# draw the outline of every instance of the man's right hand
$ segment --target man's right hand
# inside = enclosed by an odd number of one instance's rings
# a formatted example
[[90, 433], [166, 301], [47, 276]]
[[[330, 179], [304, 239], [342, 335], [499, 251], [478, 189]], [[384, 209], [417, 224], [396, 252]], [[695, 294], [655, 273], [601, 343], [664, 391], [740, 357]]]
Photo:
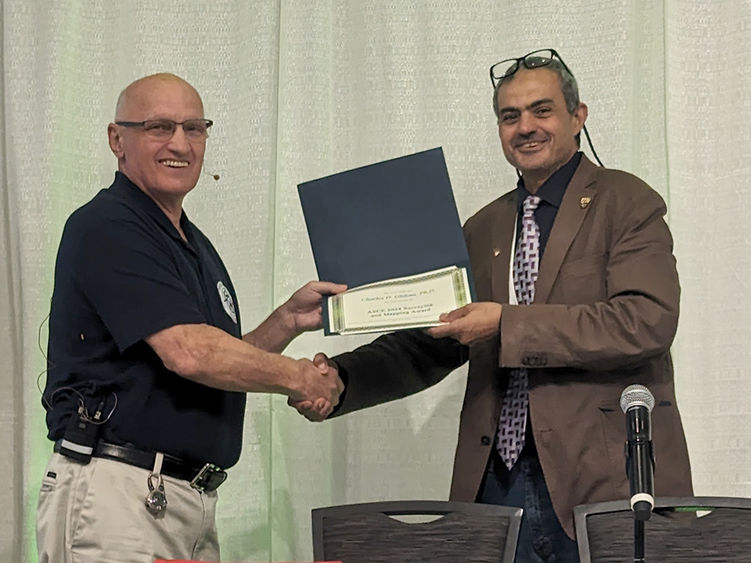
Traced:
[[325, 378], [331, 378], [337, 381], [339, 386], [336, 401], [332, 402], [326, 401], [325, 398], [319, 398], [315, 400], [306, 399], [298, 400], [290, 396], [287, 404], [293, 407], [310, 421], [319, 422], [327, 418], [338, 403], [338, 398], [345, 387], [339, 378], [337, 365], [333, 362], [323, 353], [317, 353], [313, 360], [313, 363], [319, 376]]
[[318, 353], [312, 362], [306, 359], [297, 360], [300, 371], [299, 379], [300, 384], [298, 389], [289, 394], [288, 404], [296, 408], [300, 414], [313, 421], [320, 421], [325, 419], [333, 410], [338, 403], [339, 397], [343, 390], [344, 386], [338, 375], [338, 371], [333, 363], [333, 370], [329, 365], [328, 358], [323, 354]]

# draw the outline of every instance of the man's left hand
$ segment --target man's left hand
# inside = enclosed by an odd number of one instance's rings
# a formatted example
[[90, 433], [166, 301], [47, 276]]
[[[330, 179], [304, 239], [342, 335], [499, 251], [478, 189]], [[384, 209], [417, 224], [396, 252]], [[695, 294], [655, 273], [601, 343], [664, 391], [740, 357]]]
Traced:
[[346, 290], [347, 285], [318, 281], [311, 281], [293, 293], [291, 297], [277, 309], [255, 329], [242, 337], [245, 342], [269, 352], [281, 353], [292, 340], [304, 332], [316, 330], [322, 328], [322, 300], [325, 296], [340, 293]]
[[427, 333], [435, 338], [452, 337], [461, 343], [469, 346], [498, 337], [502, 308], [500, 304], [492, 302], [479, 302], [466, 305], [449, 313], [442, 314], [439, 319], [444, 324], [428, 329]]
[[298, 334], [308, 331], [316, 330], [322, 328], [322, 307], [321, 303], [324, 296], [341, 293], [347, 289], [346, 285], [320, 281], [311, 281], [296, 291], [281, 307], [287, 315], [291, 315], [291, 319], [294, 324], [294, 331]]

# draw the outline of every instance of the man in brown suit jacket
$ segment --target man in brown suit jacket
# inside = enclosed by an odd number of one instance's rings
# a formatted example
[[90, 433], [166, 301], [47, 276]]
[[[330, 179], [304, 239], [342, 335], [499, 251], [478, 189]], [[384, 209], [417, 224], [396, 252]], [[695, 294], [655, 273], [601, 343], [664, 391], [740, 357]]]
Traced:
[[[495, 65], [494, 107], [505, 157], [521, 173], [517, 189], [492, 202], [466, 222], [465, 233], [479, 301], [442, 316], [444, 324], [426, 331], [405, 331], [382, 336], [374, 342], [328, 361], [330, 371], [338, 373], [347, 384], [335, 416], [409, 395], [436, 383], [469, 358], [470, 366], [460, 423], [450, 500], [513, 504], [525, 509], [516, 561], [578, 561], [572, 509], [579, 504], [627, 498], [629, 487], [624, 468], [625, 421], [618, 400], [627, 384], [645, 384], [657, 399], [652, 415], [653, 441], [657, 456], [655, 492], [662, 497], [692, 495], [689, 459], [673, 387], [673, 370], [669, 350], [677, 328], [680, 291], [663, 199], [641, 180], [627, 173], [595, 166], [579, 152], [579, 134], [587, 117], [587, 107], [580, 102], [574, 78], [554, 53], [532, 54]], [[519, 234], [517, 221], [524, 199], [532, 193], [542, 198], [534, 216], [539, 225], [541, 258], [532, 305], [515, 304], [510, 286], [512, 257]], [[524, 449], [510, 470], [496, 451], [499, 420], [511, 369], [527, 367], [528, 409]], [[295, 405], [312, 419], [317, 418], [310, 403]], [[314, 361], [323, 369], [327, 358], [320, 353]]]

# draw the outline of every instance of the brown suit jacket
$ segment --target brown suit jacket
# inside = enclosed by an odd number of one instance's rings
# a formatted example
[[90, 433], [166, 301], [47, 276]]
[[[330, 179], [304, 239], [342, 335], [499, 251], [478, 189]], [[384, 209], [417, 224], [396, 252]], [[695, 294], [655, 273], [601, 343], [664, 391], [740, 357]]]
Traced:
[[[467, 348], [450, 339], [434, 340], [420, 331], [396, 332], [336, 358], [347, 385], [337, 415], [408, 395], [435, 383], [469, 357], [467, 387], [462, 409], [450, 496], [451, 500], [474, 501], [477, 497], [496, 431], [510, 367], [529, 368], [531, 422], [540, 462], [557, 516], [568, 535], [574, 538], [573, 507], [579, 504], [626, 498], [629, 494], [624, 458], [625, 418], [618, 404], [622, 390], [631, 383], [647, 385], [657, 400], [652, 415], [653, 442], [656, 453], [655, 490], [659, 496], [686, 496], [692, 494], [689, 459], [673, 387], [673, 371], [669, 348], [676, 332], [680, 292], [670, 232], [663, 218], [666, 209], [662, 198], [641, 180], [625, 172], [596, 167], [584, 156], [564, 195], [541, 262], [533, 306], [504, 305], [499, 340]], [[509, 267], [515, 230], [516, 196], [513, 190], [486, 206], [466, 222], [465, 231], [478, 299], [508, 304]]]

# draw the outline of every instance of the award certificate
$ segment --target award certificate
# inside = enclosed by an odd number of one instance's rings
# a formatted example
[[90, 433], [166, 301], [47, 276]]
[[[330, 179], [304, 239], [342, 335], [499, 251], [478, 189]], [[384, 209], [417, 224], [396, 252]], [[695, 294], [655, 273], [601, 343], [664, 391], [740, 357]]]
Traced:
[[471, 302], [470, 286], [466, 268], [453, 266], [425, 273], [382, 281], [360, 286], [328, 298], [328, 318], [331, 334], [351, 334], [399, 330], [403, 329], [436, 326], [440, 324], [439, 316]]

